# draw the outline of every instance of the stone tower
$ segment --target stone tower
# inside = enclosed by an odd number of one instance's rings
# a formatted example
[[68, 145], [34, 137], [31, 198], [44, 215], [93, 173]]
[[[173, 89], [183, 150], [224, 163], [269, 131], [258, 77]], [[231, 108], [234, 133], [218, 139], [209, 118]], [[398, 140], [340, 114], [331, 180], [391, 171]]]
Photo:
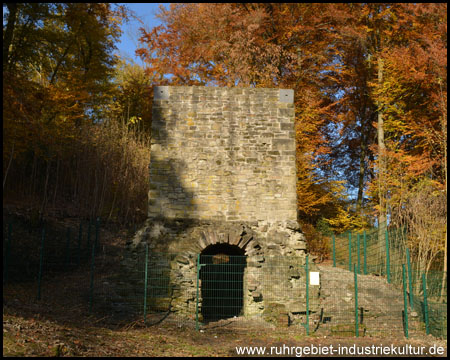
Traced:
[[[230, 256], [239, 255], [244, 258], [242, 268], [242, 315], [259, 315], [278, 302], [289, 313], [299, 310], [299, 303], [291, 300], [303, 298], [304, 279], [300, 280], [306, 252], [306, 244], [297, 223], [295, 141], [293, 91], [284, 89], [160, 86], [154, 88], [148, 217], [145, 225], [137, 233], [129, 249], [135, 257], [142, 253], [143, 244], [147, 244], [154, 262], [150, 267], [167, 280], [160, 294], [153, 297], [167, 300], [174, 312], [192, 314], [196, 301], [197, 263], [200, 255], [212, 256], [212, 263], [224, 261]], [[272, 265], [281, 262], [293, 270], [274, 277]], [[275, 282], [289, 290], [275, 292], [269, 284]], [[128, 268], [132, 268], [133, 261], [127, 261]], [[153, 300], [160, 304], [165, 301]]]
[[296, 221], [297, 216], [293, 90], [199, 87], [155, 87], [154, 92], [148, 216], [155, 217], [229, 221]]

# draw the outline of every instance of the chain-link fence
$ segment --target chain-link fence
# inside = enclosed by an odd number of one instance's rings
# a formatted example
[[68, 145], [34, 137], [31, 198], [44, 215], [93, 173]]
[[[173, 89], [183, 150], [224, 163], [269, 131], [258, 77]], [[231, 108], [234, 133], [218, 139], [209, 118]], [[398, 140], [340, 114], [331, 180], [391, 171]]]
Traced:
[[12, 282], [24, 282], [37, 280], [39, 282], [44, 274], [49, 275], [53, 273], [69, 272], [91, 261], [93, 248], [98, 247], [99, 239], [100, 219], [84, 222], [70, 226], [30, 226], [25, 220], [16, 218], [8, 220], [3, 229], [3, 285]]
[[[420, 275], [406, 248], [405, 233], [401, 231], [385, 232], [382, 238], [377, 231], [336, 236], [330, 238], [332, 265], [313, 264], [308, 257], [267, 256], [260, 252], [249, 256], [232, 252], [185, 254], [153, 253], [147, 246], [137, 249], [119, 262], [108, 262], [99, 240], [99, 220], [66, 229], [42, 229], [26, 236], [28, 244], [16, 238], [21, 234], [11, 223], [4, 229], [4, 299], [11, 295], [11, 285], [23, 282], [32, 287], [35, 294], [30, 301], [51, 299], [62, 302], [69, 298], [80, 303], [87, 314], [95, 314], [121, 322], [139, 321], [148, 326], [166, 321], [198, 329], [215, 325], [289, 327], [300, 334], [336, 336], [411, 336], [429, 334], [443, 338], [447, 337], [447, 288], [442, 289], [442, 272], [429, 271]], [[79, 275], [68, 278], [57, 277], [59, 273]]]
[[447, 338], [447, 289], [446, 272], [429, 270], [425, 272], [420, 268], [416, 259], [412, 257], [407, 245], [407, 233], [402, 229], [391, 229], [380, 232], [376, 228], [372, 230], [354, 234], [349, 232], [338, 236], [332, 235], [331, 256], [333, 260], [333, 266], [349, 270], [354, 268], [357, 274], [381, 277], [396, 289], [404, 289], [406, 300], [404, 322], [414, 319], [421, 320], [427, 334]]

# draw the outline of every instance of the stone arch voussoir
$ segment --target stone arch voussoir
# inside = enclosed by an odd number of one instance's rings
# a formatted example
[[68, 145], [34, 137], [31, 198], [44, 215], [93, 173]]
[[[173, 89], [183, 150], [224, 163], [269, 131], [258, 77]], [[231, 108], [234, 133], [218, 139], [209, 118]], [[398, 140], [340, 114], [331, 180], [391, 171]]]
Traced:
[[226, 229], [212, 229], [210, 228], [200, 231], [200, 236], [198, 237], [198, 241], [195, 247], [201, 251], [207, 248], [208, 246], [222, 243], [236, 246], [243, 250], [247, 256], [248, 245], [254, 238], [253, 231], [243, 226]]

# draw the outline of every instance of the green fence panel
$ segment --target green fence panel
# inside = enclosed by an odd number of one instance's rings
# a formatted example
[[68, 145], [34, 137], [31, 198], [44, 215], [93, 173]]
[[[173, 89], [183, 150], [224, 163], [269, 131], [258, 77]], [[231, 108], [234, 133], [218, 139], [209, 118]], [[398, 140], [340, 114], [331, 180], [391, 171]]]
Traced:
[[[34, 235], [34, 280], [38, 282], [38, 298], [48, 293], [45, 288], [50, 282], [42, 282], [42, 273], [47, 281], [57, 264], [61, 270], [79, 262], [80, 253], [91, 272], [87, 272], [80, 287], [90, 314], [109, 309], [101, 316], [134, 316], [146, 325], [153, 324], [164, 318], [175, 319], [179, 324], [188, 323], [197, 330], [217, 321], [237, 322], [258, 319], [280, 326], [288, 326], [304, 331], [308, 335], [345, 336], [392, 336], [399, 334], [412, 337], [422, 332], [446, 339], [446, 288], [442, 272], [430, 270], [427, 274], [422, 274], [412, 252], [407, 251], [404, 232], [389, 229], [385, 234], [385, 240], [380, 243], [376, 228], [359, 233], [332, 234], [333, 246], [328, 250], [333, 252], [333, 265], [314, 264], [309, 257], [269, 256], [259, 253], [248, 256], [220, 254], [186, 254], [154, 253], [144, 243], [133, 255], [136, 263], [131, 274], [113, 274], [117, 268], [95, 258], [99, 252], [99, 221], [95, 221], [96, 241], [91, 241], [88, 249], [81, 249], [82, 228], [80, 223], [78, 245], [63, 240], [66, 228], [55, 231], [42, 231], [39, 249], [39, 234]], [[9, 270], [18, 273], [17, 267], [22, 264], [12, 255], [7, 262]], [[311, 282], [317, 270], [320, 274], [320, 288]], [[11, 272], [4, 290], [15, 280]], [[4, 229], [6, 249], [9, 236]], [[89, 239], [89, 225], [84, 229]], [[385, 282], [390, 274], [390, 284]]]
[[352, 238], [351, 233], [349, 230], [348, 239], [348, 270], [351, 271], [352, 271], [352, 255], [351, 257], [352, 247], [351, 240]]
[[413, 294], [414, 292], [412, 282], [412, 271], [411, 266], [409, 249], [407, 248], [406, 247], [407, 266], [408, 274], [409, 294], [409, 299], [410, 305], [413, 310], [414, 306], [414, 301]]
[[355, 305], [355, 336], [358, 337], [359, 337], [359, 324], [358, 305], [358, 289], [357, 272], [356, 263], [354, 266], [354, 281]]
[[357, 273], [360, 274], [360, 235], [358, 232], [357, 237]]
[[366, 230], [364, 230], [363, 237], [363, 261], [364, 275], [368, 274], [367, 273], [367, 245]]
[[199, 290], [200, 272], [201, 268], [200, 259], [200, 254], [198, 254], [197, 259], [197, 270], [196, 289], [196, 330], [199, 331]]
[[333, 232], [332, 237], [332, 249], [333, 253], [332, 251], [333, 263], [333, 267], [336, 267], [336, 244], [335, 235]]
[[408, 308], [407, 291], [406, 275], [405, 266], [406, 265], [402, 264], [403, 291], [404, 309], [404, 319], [405, 337], [409, 339], [408, 324]]
[[145, 257], [144, 284], [144, 309], [143, 313], [144, 319], [144, 325], [148, 324], [147, 323], [147, 295], [148, 275], [148, 243], [146, 243], [145, 246]]
[[386, 266], [387, 282], [389, 283], [391, 282], [391, 278], [390, 263], [389, 238], [388, 232], [386, 229], [385, 233], [386, 249]]
[[428, 307], [427, 290], [427, 286], [425, 274], [422, 275], [423, 291], [424, 311], [425, 320], [426, 328], [426, 334], [429, 335], [430, 333], [429, 321], [428, 312]]
[[306, 258], [305, 270], [306, 274], [306, 320], [306, 334], [308, 335], [310, 334], [309, 323], [309, 286], [310, 282], [309, 265], [309, 255], [307, 255]]

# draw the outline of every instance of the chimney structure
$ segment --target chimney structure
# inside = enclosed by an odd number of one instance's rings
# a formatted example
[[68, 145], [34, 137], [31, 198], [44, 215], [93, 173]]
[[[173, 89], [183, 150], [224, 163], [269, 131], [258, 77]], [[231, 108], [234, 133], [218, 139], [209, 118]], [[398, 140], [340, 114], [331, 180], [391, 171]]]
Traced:
[[[132, 274], [142, 261], [143, 254], [147, 254], [149, 288], [153, 289], [147, 303], [159, 309], [166, 307], [177, 314], [191, 316], [198, 310], [205, 319], [264, 315], [268, 318], [282, 318], [289, 323], [296, 322], [294, 318], [286, 320], [287, 315], [301, 317], [305, 295], [305, 277], [306, 241], [297, 222], [296, 151], [294, 92], [288, 89], [202, 87], [196, 86], [158, 86], [154, 88], [149, 192], [148, 197], [148, 218], [129, 245], [129, 255], [123, 263], [126, 269], [123, 274]], [[276, 309], [281, 317], [273, 313]]]

